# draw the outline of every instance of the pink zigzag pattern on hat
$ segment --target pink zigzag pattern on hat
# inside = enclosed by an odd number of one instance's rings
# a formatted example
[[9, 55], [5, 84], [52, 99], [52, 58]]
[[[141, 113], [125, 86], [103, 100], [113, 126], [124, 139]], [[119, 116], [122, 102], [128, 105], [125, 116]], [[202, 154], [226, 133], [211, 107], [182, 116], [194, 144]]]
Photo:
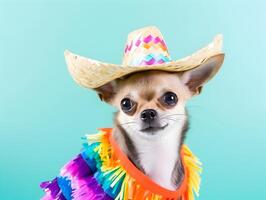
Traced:
[[155, 37], [151, 36], [153, 35], [149, 35], [147, 36], [142, 39], [139, 38], [134, 44], [132, 39], [130, 43], [126, 45], [125, 49], [125, 53], [130, 52], [133, 46], [138, 47], [143, 43], [143, 45], [151, 43], [151, 45], [150, 46], [146, 46], [145, 48], [149, 48], [154, 45], [152, 45], [152, 41], [155, 44], [156, 44], [165, 51], [167, 51], [167, 47], [164, 41], [164, 40], [157, 36]]

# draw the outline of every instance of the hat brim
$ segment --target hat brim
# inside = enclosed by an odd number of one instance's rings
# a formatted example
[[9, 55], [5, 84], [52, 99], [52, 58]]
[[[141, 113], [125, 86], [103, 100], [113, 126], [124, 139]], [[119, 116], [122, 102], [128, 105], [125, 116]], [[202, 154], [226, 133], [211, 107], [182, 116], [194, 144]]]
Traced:
[[197, 51], [191, 55], [181, 59], [157, 65], [139, 66], [130, 66], [111, 64], [87, 58], [74, 54], [67, 50], [64, 53], [67, 65], [70, 73], [75, 81], [80, 85], [87, 88], [97, 88], [111, 81], [129, 74], [140, 71], [153, 70], [159, 70], [173, 72], [181, 72], [189, 70], [197, 67], [212, 57], [217, 55], [222, 54], [222, 35], [217, 35], [211, 43], [205, 47]]

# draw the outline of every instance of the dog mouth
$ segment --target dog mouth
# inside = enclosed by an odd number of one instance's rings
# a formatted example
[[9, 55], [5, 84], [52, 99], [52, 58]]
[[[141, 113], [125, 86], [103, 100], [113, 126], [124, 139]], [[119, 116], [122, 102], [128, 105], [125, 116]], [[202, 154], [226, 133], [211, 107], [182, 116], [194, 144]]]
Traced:
[[151, 133], [156, 132], [162, 130], [164, 130], [168, 125], [169, 124], [164, 124], [166, 125], [160, 126], [155, 127], [150, 125], [147, 127], [140, 130], [142, 132]]

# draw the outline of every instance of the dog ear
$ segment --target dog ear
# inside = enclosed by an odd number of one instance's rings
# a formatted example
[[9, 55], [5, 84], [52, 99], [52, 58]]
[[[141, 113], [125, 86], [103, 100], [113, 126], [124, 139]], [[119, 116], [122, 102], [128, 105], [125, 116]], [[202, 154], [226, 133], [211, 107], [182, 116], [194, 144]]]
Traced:
[[111, 100], [114, 95], [115, 95], [116, 91], [116, 82], [114, 81], [110, 81], [112, 82], [109, 82], [99, 87], [94, 89], [98, 94], [98, 95], [101, 100], [102, 101], [106, 101], [104, 102], [110, 103]]
[[189, 89], [192, 93], [194, 95], [196, 95], [200, 93], [203, 86], [206, 83], [212, 78], [214, 77], [214, 76], [219, 70], [223, 62], [224, 58], [224, 54], [220, 54], [210, 58], [206, 61], [196, 68], [186, 71], [182, 74], [182, 79], [185, 84], [186, 85], [187, 85]]

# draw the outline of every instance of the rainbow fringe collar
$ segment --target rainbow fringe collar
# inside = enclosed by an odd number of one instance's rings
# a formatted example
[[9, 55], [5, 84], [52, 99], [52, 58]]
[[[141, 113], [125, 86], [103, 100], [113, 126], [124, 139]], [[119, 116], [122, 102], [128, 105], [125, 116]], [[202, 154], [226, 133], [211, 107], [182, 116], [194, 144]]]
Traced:
[[180, 186], [176, 191], [170, 191], [158, 185], [140, 171], [129, 161], [127, 157], [119, 148], [111, 136], [112, 129], [100, 129], [99, 134], [87, 135], [85, 139], [84, 147], [81, 153], [63, 167], [57, 177], [51, 181], [41, 183], [41, 188], [43, 188], [46, 193], [42, 200], [97, 200], [107, 200], [111, 199], [118, 200], [170, 200], [175, 200], [179, 199], [184, 200], [194, 200], [194, 193], [198, 196], [200, 181], [199, 173], [201, 172], [200, 162], [193, 154], [186, 145], [183, 145], [181, 149], [181, 155], [182, 161], [185, 171], [185, 175], [183, 181]]

